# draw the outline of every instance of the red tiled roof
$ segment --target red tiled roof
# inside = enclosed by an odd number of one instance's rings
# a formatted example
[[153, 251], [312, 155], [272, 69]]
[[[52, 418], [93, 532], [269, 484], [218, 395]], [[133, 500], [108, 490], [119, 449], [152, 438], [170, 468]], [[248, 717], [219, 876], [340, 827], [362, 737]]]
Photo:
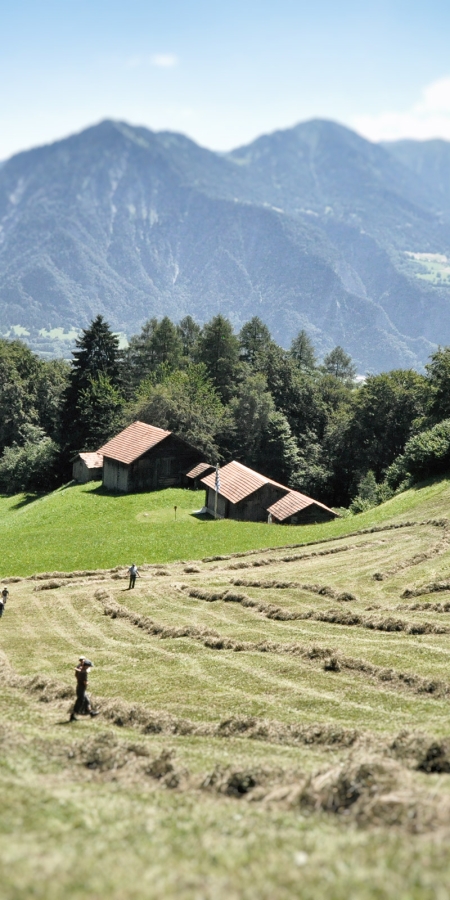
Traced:
[[192, 469], [186, 473], [186, 477], [193, 479], [197, 477], [201, 474], [214, 469], [215, 467], [205, 462], [201, 462]]
[[103, 468], [103, 455], [98, 451], [96, 452], [84, 452], [79, 454], [80, 458], [84, 461], [88, 469], [99, 468]]
[[[288, 492], [288, 488], [279, 484], [236, 461], [232, 461], [219, 470], [219, 477], [220, 487], [219, 494], [234, 504], [239, 502], [266, 484], [272, 484]], [[214, 472], [201, 480], [201, 483], [215, 490], [215, 472]]]
[[146, 452], [151, 449], [171, 434], [171, 432], [137, 421], [125, 429], [100, 448], [98, 452], [109, 458], [126, 464], [130, 464], [136, 460]]
[[315, 505], [323, 509], [337, 518], [338, 514], [320, 502], [298, 492], [291, 490], [282, 498], [268, 508], [268, 512], [280, 521], [282, 521], [297, 513], [303, 509], [311, 505]]

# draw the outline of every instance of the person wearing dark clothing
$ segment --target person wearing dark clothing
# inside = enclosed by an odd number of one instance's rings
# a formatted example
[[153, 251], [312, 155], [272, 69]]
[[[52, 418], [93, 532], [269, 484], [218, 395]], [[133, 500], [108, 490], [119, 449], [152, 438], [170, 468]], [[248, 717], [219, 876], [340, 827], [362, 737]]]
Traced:
[[132, 564], [128, 570], [130, 578], [129, 585], [129, 589], [130, 589], [134, 588], [136, 580], [136, 577], [140, 577], [136, 564]]
[[2, 617], [7, 600], [9, 596], [9, 592], [7, 587], [4, 587], [4, 588], [1, 593], [0, 600], [0, 618]]
[[78, 665], [75, 670], [75, 675], [77, 683], [76, 690], [76, 701], [70, 717], [70, 721], [76, 721], [76, 714], [83, 715], [89, 715], [92, 717], [98, 715], [97, 711], [92, 710], [89, 698], [86, 693], [89, 669], [93, 666], [92, 662], [84, 657], [80, 657]]

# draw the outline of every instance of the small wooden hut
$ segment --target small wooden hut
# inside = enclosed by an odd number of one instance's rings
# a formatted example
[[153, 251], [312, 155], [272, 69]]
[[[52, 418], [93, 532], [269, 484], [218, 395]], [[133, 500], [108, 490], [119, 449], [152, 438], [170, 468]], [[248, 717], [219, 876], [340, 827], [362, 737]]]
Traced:
[[102, 480], [103, 458], [101, 451], [96, 452], [87, 452], [79, 453], [73, 463], [72, 474], [73, 479], [79, 483], [86, 483], [92, 480]]
[[276, 524], [310, 524], [329, 521], [339, 516], [336, 512], [320, 502], [298, 492], [290, 489], [283, 497], [269, 507], [267, 511], [272, 517], [272, 522]]
[[205, 477], [216, 469], [214, 466], [205, 462], [201, 462], [185, 474], [189, 488], [196, 490], [199, 488], [201, 479]]

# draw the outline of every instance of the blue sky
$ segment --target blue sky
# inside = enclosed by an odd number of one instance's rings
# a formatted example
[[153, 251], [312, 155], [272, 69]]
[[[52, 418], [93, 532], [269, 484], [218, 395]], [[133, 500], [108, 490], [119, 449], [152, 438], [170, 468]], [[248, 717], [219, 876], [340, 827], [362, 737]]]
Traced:
[[257, 136], [314, 117], [331, 118], [348, 125], [373, 140], [403, 137], [450, 137], [450, 3], [433, 0], [427, 2], [331, 0], [230, 0], [221, 3], [214, 0], [69, 0], [0, 0], [0, 159], [26, 148], [60, 138], [106, 117], [121, 119], [157, 130], [164, 129], [184, 132], [203, 145], [222, 151], [248, 142]]

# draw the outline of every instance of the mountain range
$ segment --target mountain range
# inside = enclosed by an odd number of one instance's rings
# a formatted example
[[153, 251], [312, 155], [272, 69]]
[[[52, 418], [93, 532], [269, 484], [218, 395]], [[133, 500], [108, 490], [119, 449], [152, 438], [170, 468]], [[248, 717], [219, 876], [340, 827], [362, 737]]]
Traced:
[[339, 343], [352, 355], [360, 373], [398, 367], [422, 368], [436, 345], [450, 343], [450, 144], [444, 141], [371, 143], [345, 127], [329, 121], [315, 120], [264, 136], [225, 155], [206, 150], [179, 133], [159, 132], [108, 120], [66, 139], [15, 155], [0, 166], [0, 334], [23, 336], [33, 348], [47, 355], [64, 351], [81, 327], [101, 312], [116, 331], [131, 336], [150, 317], [168, 315], [176, 322], [188, 313], [202, 323], [221, 311], [238, 328], [255, 314], [265, 321], [277, 341], [286, 347], [301, 328], [307, 329], [320, 355]]

